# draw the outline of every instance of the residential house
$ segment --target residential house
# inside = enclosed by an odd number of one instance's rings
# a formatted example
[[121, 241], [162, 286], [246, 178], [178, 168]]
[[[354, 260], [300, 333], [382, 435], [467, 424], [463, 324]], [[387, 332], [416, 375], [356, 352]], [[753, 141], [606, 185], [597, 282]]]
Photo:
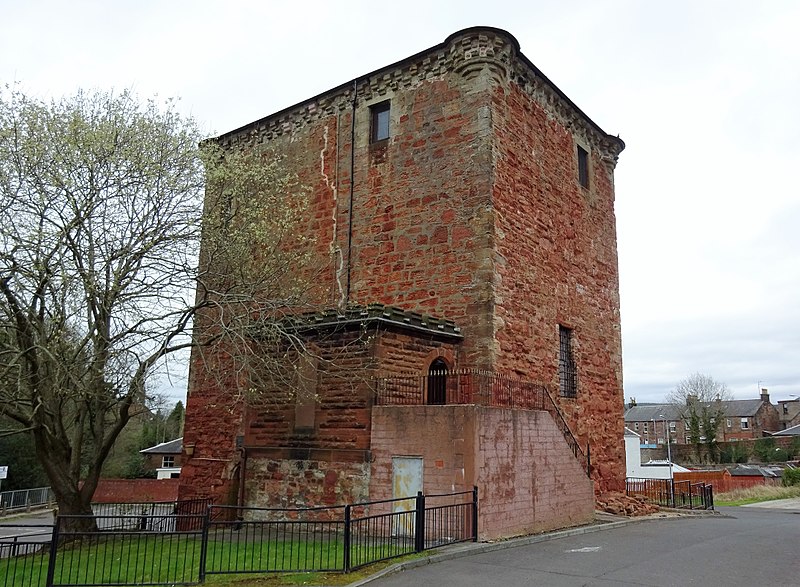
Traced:
[[[778, 411], [771, 402], [767, 390], [762, 390], [761, 397], [757, 399], [720, 401], [720, 406], [724, 418], [718, 429], [717, 442], [725, 442], [760, 438], [779, 429]], [[643, 445], [658, 446], [664, 445], [668, 437], [673, 444], [690, 444], [689, 422], [685, 419], [683, 407], [672, 404], [637, 404], [629, 407], [624, 414], [625, 426], [640, 435]]]
[[785, 429], [799, 425], [800, 425], [800, 398], [795, 397], [787, 400], [778, 400], [778, 410], [780, 429]]
[[[322, 267], [315, 276], [322, 308], [285, 324], [314, 351], [314, 356], [296, 357], [300, 391], [292, 395], [266, 384], [258, 392], [270, 405], [244, 405], [236, 387], [250, 383], [207, 371], [211, 362], [193, 354], [185, 422], [181, 498], [211, 497], [218, 501], [261, 506], [322, 505], [405, 496], [418, 490], [437, 493], [479, 488], [481, 537], [497, 537], [580, 523], [592, 519], [593, 492], [624, 488], [620, 321], [613, 173], [624, 142], [602, 130], [521, 52], [518, 41], [505, 30], [476, 26], [450, 35], [444, 42], [216, 138], [227, 149], [270, 148], [282, 153], [284, 163], [309, 189], [309, 219], [304, 225]], [[397, 490], [398, 479], [412, 480]]]
[[680, 408], [672, 404], [637, 404], [629, 407], [624, 414], [625, 426], [638, 435], [641, 444], [654, 447], [658, 445], [665, 445], [667, 437], [672, 444], [680, 443], [683, 432], [682, 412]]
[[180, 477], [182, 458], [182, 437], [173, 440], [161, 443], [152, 447], [147, 448], [140, 451], [144, 458], [144, 470], [156, 473], [156, 479], [174, 479]]
[[788, 436], [800, 436], [800, 424], [784, 429], [774, 433], [773, 436], [777, 436], [781, 437]]

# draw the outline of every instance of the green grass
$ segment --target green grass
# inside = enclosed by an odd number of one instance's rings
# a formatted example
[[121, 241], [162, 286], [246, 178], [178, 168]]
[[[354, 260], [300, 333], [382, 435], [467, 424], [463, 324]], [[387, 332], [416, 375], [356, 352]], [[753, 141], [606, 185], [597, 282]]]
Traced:
[[757, 486], [745, 489], [739, 489], [728, 492], [715, 495], [714, 502], [715, 506], [738, 506], [781, 499], [796, 498], [800, 498], [800, 486], [792, 486], [788, 487], [776, 486]]
[[366, 566], [347, 574], [339, 573], [321, 573], [317, 572], [309, 573], [272, 574], [240, 575], [212, 575], [207, 577], [206, 583], [214, 587], [282, 587], [305, 586], [312, 587], [317, 586], [334, 587], [345, 586], [370, 576], [391, 565], [427, 556], [428, 552], [410, 554], [387, 561], [383, 561]]
[[[99, 584], [159, 582], [163, 583], [196, 582], [199, 578], [200, 544], [199, 540], [180, 537], [146, 536], [128, 535], [85, 540], [65, 545], [58, 551], [54, 573], [54, 584]], [[2, 587], [32, 587], [45, 584], [49, 554], [43, 553], [0, 561], [0, 577], [6, 577]]]
[[[113, 535], [67, 544], [59, 549], [54, 572], [54, 584], [89, 584], [174, 583], [197, 582], [199, 578], [201, 543], [199, 538], [194, 536]], [[341, 540], [309, 542], [298, 540], [289, 542], [276, 540], [256, 542], [211, 539], [208, 544], [206, 569], [211, 573], [206, 577], [214, 585], [314, 585], [313, 581], [322, 581], [325, 585], [347, 584], [357, 579], [359, 572], [344, 575], [335, 572], [343, 568], [344, 550]], [[45, 553], [0, 560], [0, 587], [44, 587], [49, 556]], [[361, 565], [380, 558], [397, 557], [408, 553], [409, 548], [398, 545], [370, 546], [355, 544], [351, 550], [351, 565]], [[241, 579], [242, 575], [213, 575], [213, 571], [223, 572], [231, 569], [247, 573], [285, 573], [281, 577]], [[332, 571], [324, 573], [300, 573], [306, 570]], [[334, 577], [344, 577], [340, 582], [332, 582]]]

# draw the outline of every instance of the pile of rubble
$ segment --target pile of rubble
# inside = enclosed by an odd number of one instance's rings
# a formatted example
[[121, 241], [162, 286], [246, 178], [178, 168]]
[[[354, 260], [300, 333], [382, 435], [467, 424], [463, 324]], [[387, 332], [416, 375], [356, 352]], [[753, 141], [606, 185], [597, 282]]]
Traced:
[[631, 496], [618, 492], [610, 492], [598, 496], [596, 500], [596, 509], [616, 515], [629, 516], [642, 516], [657, 513], [659, 510], [658, 506], [647, 502], [644, 498]]

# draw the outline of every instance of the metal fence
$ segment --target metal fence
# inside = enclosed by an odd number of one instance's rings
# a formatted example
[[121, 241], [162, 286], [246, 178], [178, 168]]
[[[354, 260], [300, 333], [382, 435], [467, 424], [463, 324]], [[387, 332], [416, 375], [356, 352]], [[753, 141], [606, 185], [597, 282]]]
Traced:
[[591, 462], [588, 444], [584, 452], [569, 427], [560, 409], [543, 383], [529, 381], [512, 376], [489, 371], [468, 369], [451, 371], [436, 371], [426, 374], [410, 374], [377, 378], [375, 383], [376, 405], [422, 405], [465, 404], [518, 409], [546, 411], [550, 414], [574, 455], [589, 476], [591, 472]]
[[43, 507], [52, 504], [54, 500], [52, 490], [48, 487], [37, 488], [0, 492], [0, 513], [4, 513], [10, 511], [15, 511], [37, 507]]
[[470, 491], [395, 499], [357, 503], [344, 506], [309, 508], [245, 508], [213, 506], [210, 511], [205, 572], [209, 574], [266, 572], [350, 571], [369, 564], [458, 542], [477, 540], [477, 488]]
[[2, 531], [14, 534], [0, 536], [0, 585], [5, 586], [37, 586], [45, 584], [47, 569], [46, 561], [52, 544], [53, 525], [46, 525], [2, 524]]
[[[98, 514], [91, 516], [57, 516], [55, 525], [36, 527], [40, 534], [0, 538], [0, 587], [70, 587], [100, 585], [169, 585], [203, 583], [207, 574], [328, 571], [347, 572], [368, 564], [459, 542], [477, 540], [477, 487], [471, 491], [368, 502], [325, 508], [246, 508], [207, 506], [199, 501], [164, 504], [113, 504], [97, 506]], [[169, 504], [173, 513], [164, 513]]]
[[675, 481], [671, 479], [655, 479], [627, 478], [626, 483], [626, 495], [642, 497], [653, 503], [661, 506], [682, 509], [697, 509], [714, 510], [713, 486], [705, 483], [692, 483], [688, 481]]

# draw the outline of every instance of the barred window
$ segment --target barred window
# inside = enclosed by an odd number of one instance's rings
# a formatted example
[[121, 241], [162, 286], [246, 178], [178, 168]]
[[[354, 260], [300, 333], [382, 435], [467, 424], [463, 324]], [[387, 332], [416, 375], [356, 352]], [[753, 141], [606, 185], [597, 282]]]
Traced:
[[447, 375], [447, 364], [441, 359], [436, 359], [430, 364], [427, 382], [428, 389], [427, 392], [427, 404], [432, 405], [446, 405]]
[[577, 395], [577, 377], [576, 366], [573, 354], [572, 343], [572, 329], [559, 325], [559, 377], [560, 395], [563, 397], [575, 398]]

